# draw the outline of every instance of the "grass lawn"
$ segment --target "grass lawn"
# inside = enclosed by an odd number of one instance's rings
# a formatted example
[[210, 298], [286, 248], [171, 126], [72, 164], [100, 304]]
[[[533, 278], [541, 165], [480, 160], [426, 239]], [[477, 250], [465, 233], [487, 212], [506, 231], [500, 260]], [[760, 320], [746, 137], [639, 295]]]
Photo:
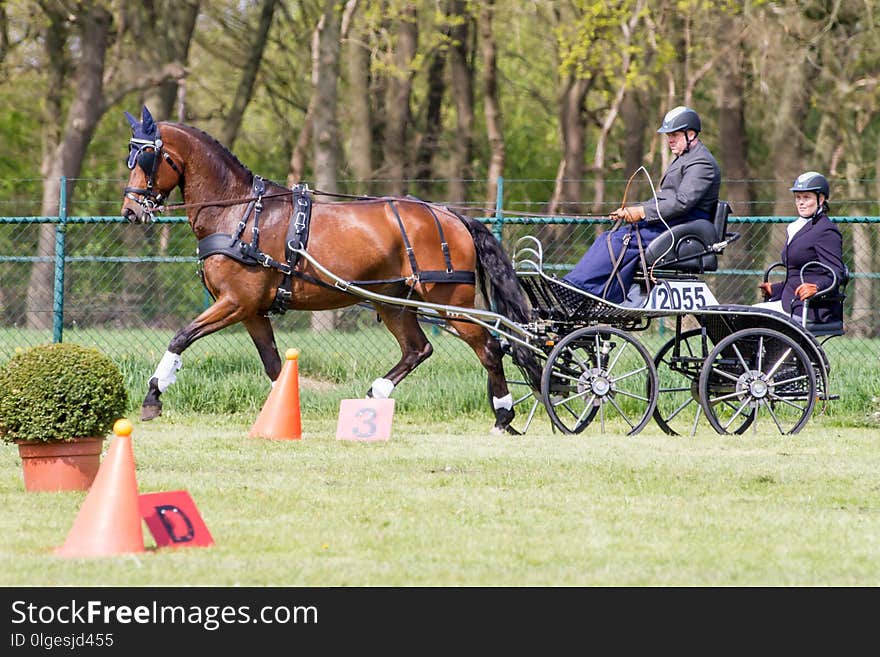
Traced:
[[800, 435], [784, 437], [775, 432], [720, 437], [707, 428], [688, 438], [666, 436], [652, 423], [635, 437], [590, 426], [584, 434], [568, 437], [539, 428], [522, 437], [488, 435], [490, 415], [430, 418], [400, 408], [389, 443], [352, 443], [335, 440], [335, 415], [303, 413], [303, 440], [278, 442], [247, 437], [253, 414], [201, 415], [171, 411], [151, 423], [134, 422], [133, 442], [140, 493], [186, 489], [192, 496], [217, 544], [209, 548], [157, 549], [144, 525], [147, 553], [75, 560], [54, 557], [51, 550], [64, 542], [86, 493], [25, 493], [16, 446], [0, 443], [0, 497], [5, 511], [0, 522], [0, 585], [7, 586], [666, 586], [879, 586], [880, 580], [880, 453], [877, 428], [842, 428], [815, 416]]

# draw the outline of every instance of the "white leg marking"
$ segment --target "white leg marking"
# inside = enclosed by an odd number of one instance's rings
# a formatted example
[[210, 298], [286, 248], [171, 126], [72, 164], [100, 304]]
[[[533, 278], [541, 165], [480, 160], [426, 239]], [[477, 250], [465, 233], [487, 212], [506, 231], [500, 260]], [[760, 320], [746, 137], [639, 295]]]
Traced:
[[499, 398], [493, 396], [493, 406], [495, 410], [502, 409], [512, 409], [513, 404], [513, 400], [512, 395], [509, 393], [503, 397]]
[[153, 376], [158, 379], [158, 387], [160, 392], [164, 392], [168, 387], [176, 381], [176, 373], [182, 366], [182, 359], [180, 355], [166, 351], [156, 369]]
[[394, 384], [391, 380], [384, 378], [377, 378], [373, 383], [371, 388], [374, 399], [385, 399], [389, 398], [394, 388]]

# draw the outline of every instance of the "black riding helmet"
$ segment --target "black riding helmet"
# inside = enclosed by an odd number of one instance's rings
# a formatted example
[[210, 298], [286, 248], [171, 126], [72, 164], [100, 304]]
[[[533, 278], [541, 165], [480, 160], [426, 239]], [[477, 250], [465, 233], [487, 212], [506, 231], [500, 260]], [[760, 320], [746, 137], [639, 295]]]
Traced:
[[661, 125], [656, 133], [669, 133], [687, 130], [693, 130], [698, 133], [701, 131], [701, 121], [697, 112], [690, 108], [685, 106], [679, 106], [669, 111], [665, 116]]
[[826, 178], [820, 173], [813, 171], [809, 171], [799, 175], [794, 182], [790, 190], [792, 192], [814, 192], [823, 194], [827, 202], [830, 196], [829, 189], [829, 184]]

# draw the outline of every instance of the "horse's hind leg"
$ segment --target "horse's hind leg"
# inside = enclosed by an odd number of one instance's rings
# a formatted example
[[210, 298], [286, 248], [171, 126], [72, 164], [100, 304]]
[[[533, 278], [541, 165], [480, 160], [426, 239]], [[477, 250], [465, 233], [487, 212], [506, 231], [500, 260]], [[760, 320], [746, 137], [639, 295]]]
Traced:
[[243, 320], [245, 313], [238, 303], [228, 298], [220, 298], [188, 325], [175, 334], [148, 385], [148, 391], [142, 403], [141, 419], [145, 421], [151, 420], [161, 415], [162, 406], [161, 395], [176, 379], [176, 373], [182, 365], [181, 353], [200, 338]]
[[500, 343], [483, 328], [477, 325], [465, 322], [448, 321], [450, 325], [456, 330], [460, 338], [472, 348], [488, 374], [489, 387], [493, 411], [495, 415], [495, 424], [492, 429], [491, 433], [502, 433], [506, 431], [512, 433], [517, 433], [510, 425], [515, 415], [513, 408], [513, 400], [508, 387], [503, 365], [503, 354]]
[[374, 304], [375, 309], [384, 324], [397, 340], [402, 354], [398, 363], [381, 378], [376, 379], [367, 393], [367, 397], [382, 398], [388, 398], [396, 385], [432, 354], [433, 348], [421, 328], [414, 313], [408, 309]]

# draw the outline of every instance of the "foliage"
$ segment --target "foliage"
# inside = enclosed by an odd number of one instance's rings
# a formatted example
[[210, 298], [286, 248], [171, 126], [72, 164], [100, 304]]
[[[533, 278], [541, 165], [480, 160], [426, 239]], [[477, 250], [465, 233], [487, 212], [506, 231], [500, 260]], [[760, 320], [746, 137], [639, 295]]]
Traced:
[[114, 422], [124, 414], [127, 402], [127, 394], [121, 372], [113, 362], [99, 350], [70, 343], [59, 343], [33, 347], [15, 354], [0, 371], [0, 435], [5, 441], [36, 440], [47, 442], [71, 440], [80, 437], [103, 437], [111, 431]]

